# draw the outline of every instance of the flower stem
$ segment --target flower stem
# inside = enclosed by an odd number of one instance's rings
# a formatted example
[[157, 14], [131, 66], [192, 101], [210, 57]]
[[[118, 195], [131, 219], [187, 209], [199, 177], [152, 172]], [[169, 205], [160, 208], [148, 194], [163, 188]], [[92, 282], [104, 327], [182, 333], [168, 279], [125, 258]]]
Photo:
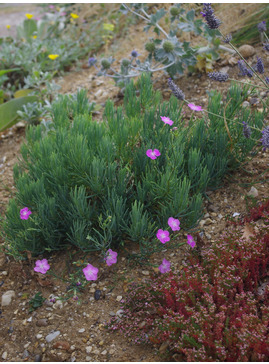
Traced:
[[259, 85], [255, 85], [247, 82], [240, 81], [235, 79], [229, 78], [230, 81], [238, 82], [244, 84], [248, 86], [252, 86], [256, 88], [260, 88], [268, 90], [268, 87], [265, 88], [265, 87]]
[[[229, 44], [240, 57], [245, 63], [252, 71], [266, 87], [266, 89], [269, 89], [269, 88], [266, 83], [257, 73], [250, 65], [241, 54], [233, 45], [230, 41]], [[225, 38], [225, 37], [220, 30], [219, 31], [223, 38]]]

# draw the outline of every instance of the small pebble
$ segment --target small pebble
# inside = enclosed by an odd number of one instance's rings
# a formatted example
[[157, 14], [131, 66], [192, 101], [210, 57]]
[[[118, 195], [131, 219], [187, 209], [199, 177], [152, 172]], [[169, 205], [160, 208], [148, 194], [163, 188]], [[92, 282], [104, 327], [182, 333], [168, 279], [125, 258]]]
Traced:
[[92, 349], [92, 346], [87, 346], [86, 348], [86, 352], [87, 354], [91, 353]]
[[7, 352], [5, 351], [2, 355], [2, 359], [5, 360], [7, 359]]
[[144, 271], [143, 269], [142, 274], [145, 275], [149, 275], [150, 274], [149, 271]]
[[41, 339], [43, 335], [41, 334], [37, 334], [36, 337], [37, 339]]
[[122, 296], [117, 296], [116, 301], [120, 302], [122, 300]]
[[107, 350], [105, 350], [101, 352], [101, 355], [106, 355], [107, 354]]
[[81, 328], [83, 329], [79, 329], [78, 332], [80, 333], [84, 333], [85, 332], [85, 328]]
[[56, 331], [46, 336], [46, 338], [45, 338], [48, 343], [49, 343], [55, 339], [56, 337], [60, 335], [60, 331]]
[[95, 300], [99, 300], [101, 296], [101, 290], [97, 289], [94, 294], [94, 296]]
[[24, 350], [22, 357], [24, 359], [28, 358], [30, 355], [28, 351], [26, 350]]
[[34, 361], [37, 362], [41, 362], [42, 360], [42, 355], [40, 354], [36, 354], [38, 355], [35, 355]]

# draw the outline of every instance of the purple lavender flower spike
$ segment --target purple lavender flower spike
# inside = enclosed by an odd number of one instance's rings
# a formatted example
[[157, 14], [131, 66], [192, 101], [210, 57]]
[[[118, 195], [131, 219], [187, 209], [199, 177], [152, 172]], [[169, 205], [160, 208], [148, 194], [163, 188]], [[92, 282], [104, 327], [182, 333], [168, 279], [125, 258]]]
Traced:
[[267, 22], [264, 21], [260, 22], [257, 26], [259, 32], [262, 33], [266, 31], [266, 23]]
[[238, 66], [240, 71], [239, 76], [246, 76], [251, 77], [253, 76], [253, 72], [249, 69], [246, 66], [243, 60], [239, 60], [238, 62]]
[[263, 45], [264, 47], [262, 48], [268, 52], [269, 52], [269, 43], [267, 42], [268, 43], [263, 43]]
[[225, 82], [227, 81], [229, 77], [227, 73], [217, 72], [210, 72], [212, 73], [208, 73], [208, 77], [212, 79], [213, 80], [220, 82]]
[[257, 61], [256, 68], [259, 73], [263, 74], [264, 72], [264, 67], [262, 59], [259, 57], [257, 57]]
[[242, 124], [243, 122], [243, 134], [245, 137], [245, 138], [249, 139], [252, 132], [250, 128], [247, 123], [243, 121]]
[[232, 36], [233, 35], [230, 34], [226, 35], [223, 39], [224, 43], [230, 43], [231, 39], [232, 41]]
[[267, 128], [266, 126], [262, 132], [263, 135], [261, 139], [262, 144], [264, 148], [264, 151], [267, 147], [269, 150], [269, 126], [267, 126]]
[[179, 87], [173, 82], [171, 78], [169, 78], [168, 83], [168, 85], [172, 92], [178, 99], [183, 101], [185, 99], [185, 95]]
[[268, 85], [269, 83], [269, 77], [265, 77], [265, 80]]
[[211, 3], [205, 3], [204, 6], [203, 10], [203, 14], [202, 14], [206, 21], [209, 28], [212, 29], [216, 29], [220, 27], [221, 21], [214, 15], [214, 11], [211, 6]]

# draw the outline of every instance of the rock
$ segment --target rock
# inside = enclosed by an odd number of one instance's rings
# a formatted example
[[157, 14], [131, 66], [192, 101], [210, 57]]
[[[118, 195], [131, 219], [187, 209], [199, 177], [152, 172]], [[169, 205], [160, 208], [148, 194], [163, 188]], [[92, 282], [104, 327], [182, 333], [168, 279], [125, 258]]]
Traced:
[[48, 320], [45, 318], [41, 319], [40, 319], [36, 322], [36, 326], [40, 327], [44, 327], [48, 326]]
[[110, 355], [113, 355], [115, 353], [115, 349], [110, 349], [109, 352]]
[[90, 356], [86, 356], [86, 361], [92, 361], [92, 358]]
[[117, 311], [116, 314], [117, 316], [122, 317], [122, 315], [124, 311], [124, 310], [121, 309]]
[[42, 360], [42, 355], [40, 354], [36, 354], [38, 355], [35, 355], [34, 361], [37, 362], [41, 362]]
[[100, 350], [96, 349], [93, 351], [93, 354], [98, 355], [100, 354]]
[[53, 348], [56, 349], [60, 349], [64, 350], [69, 351], [70, 347], [70, 344], [66, 341], [57, 341], [57, 342], [53, 344]]
[[100, 344], [98, 345], [103, 346], [104, 342], [103, 340], [98, 343]]
[[7, 352], [5, 351], [2, 355], [2, 359], [5, 360], [7, 359]]
[[89, 289], [90, 294], [91, 293], [94, 293], [96, 291], [95, 288], [94, 289], [93, 287]]
[[22, 357], [24, 359], [28, 358], [30, 355], [28, 351], [26, 350], [24, 350]]
[[41, 334], [37, 334], [36, 337], [38, 339], [40, 339], [44, 336]]
[[80, 333], [84, 333], [85, 332], [85, 328], [81, 328], [83, 329], [79, 329], [78, 332]]
[[61, 300], [57, 300], [53, 305], [53, 308], [56, 309], [62, 309], [63, 307], [63, 302]]
[[258, 190], [254, 187], [252, 186], [250, 190], [247, 194], [247, 196], [249, 196], [254, 197], [254, 198], [258, 196]]
[[70, 348], [71, 351], [74, 351], [75, 349], [75, 345], [72, 345]]
[[101, 355], [106, 355], [107, 354], [107, 350], [105, 350], [101, 352]]
[[163, 342], [160, 347], [159, 350], [160, 354], [164, 354], [168, 348], [169, 347], [169, 343], [167, 342]]
[[56, 337], [60, 335], [60, 331], [56, 331], [54, 332], [53, 332], [46, 336], [46, 338], [45, 338], [48, 343], [49, 343], [55, 339]]
[[32, 322], [32, 315], [28, 320], [27, 318], [27, 322]]
[[208, 210], [212, 212], [216, 212], [220, 209], [218, 207], [211, 204], [209, 205], [208, 206]]
[[117, 296], [116, 301], [120, 302], [122, 300], [122, 296]]
[[249, 106], [251, 104], [247, 101], [245, 101], [242, 103], [242, 107], [245, 108]]
[[87, 346], [86, 349], [86, 353], [89, 354], [90, 354], [92, 350], [92, 346]]
[[11, 290], [7, 291], [2, 295], [2, 306], [8, 306], [11, 302], [12, 298], [15, 298], [15, 291]]
[[144, 327], [146, 324], [146, 322], [144, 321], [142, 322], [137, 326], [140, 328], [140, 329]]
[[115, 316], [116, 314], [114, 312], [110, 311], [109, 314], [111, 316]]
[[94, 294], [94, 296], [95, 300], [99, 300], [101, 296], [101, 290], [97, 289]]
[[238, 50], [244, 58], [248, 58], [252, 56], [256, 53], [255, 48], [249, 45], [243, 45], [239, 47]]
[[142, 274], [145, 275], [149, 275], [150, 274], [149, 271], [144, 271], [143, 269]]

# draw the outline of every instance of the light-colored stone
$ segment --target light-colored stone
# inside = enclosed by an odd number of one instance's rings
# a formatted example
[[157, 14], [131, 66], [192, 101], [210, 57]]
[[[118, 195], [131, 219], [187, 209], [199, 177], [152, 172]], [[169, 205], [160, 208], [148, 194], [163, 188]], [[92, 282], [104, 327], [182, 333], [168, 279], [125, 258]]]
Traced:
[[81, 328], [83, 329], [79, 329], [78, 332], [80, 333], [84, 333], [85, 332], [85, 328]]
[[120, 302], [122, 300], [122, 296], [117, 296], [116, 301]]
[[239, 47], [238, 50], [244, 58], [248, 58], [252, 56], [256, 53], [255, 48], [249, 45], [243, 45]]
[[92, 350], [92, 346], [87, 346], [86, 349], [86, 353], [89, 354], [90, 354]]
[[147, 271], [143, 270], [142, 273], [144, 275], [149, 275], [150, 274], [149, 271], [145, 270]]
[[40, 339], [44, 336], [41, 334], [37, 334], [36, 337], [38, 339]]
[[249, 196], [254, 197], [254, 198], [258, 196], [258, 190], [254, 187], [252, 186], [250, 190], [247, 194]]
[[107, 350], [105, 350], [101, 352], [101, 355], [106, 355], [107, 354]]
[[247, 107], [251, 104], [247, 101], [245, 101], [242, 103], [242, 107], [246, 108]]
[[7, 352], [5, 351], [2, 355], [2, 359], [5, 360], [7, 359]]
[[11, 302], [13, 297], [14, 299], [15, 297], [15, 291], [11, 290], [7, 291], [2, 295], [2, 306], [8, 306]]
[[45, 338], [48, 343], [49, 343], [55, 339], [56, 337], [60, 335], [60, 331], [56, 331], [54, 332], [53, 332], [46, 336], [46, 338]]

